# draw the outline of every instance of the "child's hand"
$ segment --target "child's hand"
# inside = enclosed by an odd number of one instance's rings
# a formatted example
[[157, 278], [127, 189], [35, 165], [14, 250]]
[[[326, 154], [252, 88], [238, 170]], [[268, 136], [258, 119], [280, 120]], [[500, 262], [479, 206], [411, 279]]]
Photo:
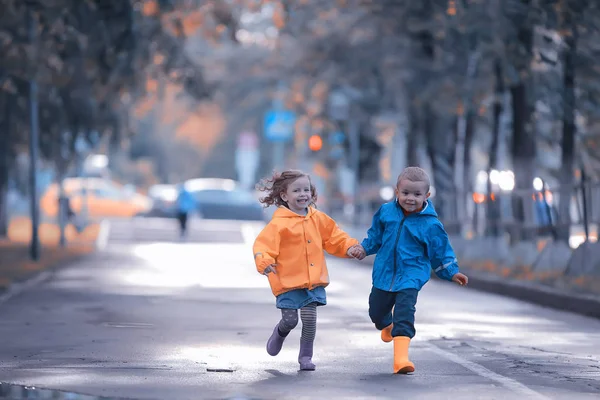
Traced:
[[276, 269], [276, 265], [278, 264], [270, 264], [270, 265], [266, 267], [263, 273], [264, 275], [268, 275], [270, 273], [277, 274]]
[[466, 286], [468, 283], [468, 277], [465, 275], [461, 273], [457, 273], [452, 277], [452, 281], [462, 286]]
[[347, 254], [349, 256], [357, 259], [360, 260], [364, 259], [366, 257], [366, 253], [363, 247], [359, 244], [353, 246], [348, 249]]

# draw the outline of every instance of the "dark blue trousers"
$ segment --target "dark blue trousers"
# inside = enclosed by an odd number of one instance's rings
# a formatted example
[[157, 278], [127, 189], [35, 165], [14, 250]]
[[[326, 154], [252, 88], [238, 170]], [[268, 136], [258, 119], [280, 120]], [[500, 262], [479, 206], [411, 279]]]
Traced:
[[394, 292], [384, 291], [373, 287], [369, 299], [369, 315], [376, 328], [382, 330], [393, 322], [392, 337], [403, 336], [413, 338], [416, 332], [414, 325], [418, 290], [414, 289], [405, 289], [398, 292]]

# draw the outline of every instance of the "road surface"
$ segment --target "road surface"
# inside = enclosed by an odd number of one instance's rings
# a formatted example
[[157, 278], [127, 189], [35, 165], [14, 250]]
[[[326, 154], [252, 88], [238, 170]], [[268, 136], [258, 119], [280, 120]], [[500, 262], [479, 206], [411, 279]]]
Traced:
[[127, 224], [113, 224], [102, 251], [81, 263], [59, 271], [49, 280], [0, 304], [0, 381], [104, 396], [146, 399], [254, 398], [258, 399], [341, 398], [384, 399], [414, 398], [423, 399], [596, 399], [600, 391], [600, 321], [557, 311], [432, 280], [421, 293], [417, 305], [417, 334], [410, 351], [417, 370], [409, 376], [392, 375], [392, 345], [381, 342], [367, 315], [367, 300], [370, 288], [370, 269], [352, 260], [330, 259], [329, 266], [332, 282], [328, 290], [328, 306], [320, 308], [314, 360], [318, 366], [316, 372], [298, 372], [297, 356], [300, 329], [291, 332], [279, 357], [268, 356], [264, 345], [279, 317], [265, 277], [256, 273], [252, 260], [251, 243], [261, 225], [249, 223], [217, 221], [195, 221], [188, 241], [179, 241], [175, 229], [155, 220], [139, 221], [136, 235], [125, 235]]

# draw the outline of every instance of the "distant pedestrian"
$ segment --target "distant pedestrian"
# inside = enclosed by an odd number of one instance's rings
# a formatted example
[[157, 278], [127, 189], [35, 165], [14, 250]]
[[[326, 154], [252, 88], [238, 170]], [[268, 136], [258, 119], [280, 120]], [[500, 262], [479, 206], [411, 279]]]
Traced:
[[178, 195], [176, 200], [177, 210], [177, 218], [179, 223], [180, 233], [181, 239], [187, 235], [187, 226], [189, 217], [191, 213], [195, 210], [197, 206], [196, 201], [192, 194], [186, 189], [184, 184], [179, 184], [177, 187], [178, 191]]
[[261, 181], [257, 188], [267, 193], [260, 201], [267, 207], [273, 205], [278, 206], [271, 220], [256, 238], [253, 248], [257, 270], [262, 274], [267, 275], [271, 289], [276, 298], [276, 307], [281, 310], [281, 319], [275, 327], [266, 345], [268, 354], [274, 356], [279, 353], [286, 337], [298, 324], [298, 309], [302, 322], [302, 330], [298, 360], [301, 370], [315, 370], [315, 365], [312, 360], [316, 330], [317, 306], [326, 305], [326, 294], [325, 287], [330, 283], [324, 252], [339, 257], [355, 257], [359, 256], [358, 242], [338, 227], [334, 220], [324, 213], [316, 209], [317, 192], [309, 176], [301, 171], [287, 170]]
[[431, 268], [442, 279], [455, 282], [461, 286], [468, 284], [468, 277], [459, 272], [457, 260], [446, 232], [430, 200], [430, 179], [423, 169], [416, 167], [408, 167], [398, 177], [395, 191], [396, 200], [382, 205], [373, 217], [372, 225], [367, 233], [367, 238], [362, 241], [360, 258], [377, 253], [372, 272], [373, 285], [369, 300], [369, 315], [376, 328], [381, 330], [381, 337], [384, 342], [394, 342], [394, 361], [393, 372], [403, 374], [415, 371], [414, 365], [408, 358], [409, 345], [416, 332], [414, 325], [417, 297], [420, 290], [430, 278]]

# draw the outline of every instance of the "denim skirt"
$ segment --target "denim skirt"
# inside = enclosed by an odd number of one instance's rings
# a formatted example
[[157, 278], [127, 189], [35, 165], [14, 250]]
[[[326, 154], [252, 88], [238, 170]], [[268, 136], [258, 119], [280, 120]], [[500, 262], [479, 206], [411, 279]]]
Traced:
[[311, 303], [316, 303], [317, 306], [322, 306], [327, 304], [325, 287], [320, 286], [313, 289], [314, 290], [304, 289], [297, 289], [283, 293], [276, 297], [276, 307], [279, 309], [299, 309]]

